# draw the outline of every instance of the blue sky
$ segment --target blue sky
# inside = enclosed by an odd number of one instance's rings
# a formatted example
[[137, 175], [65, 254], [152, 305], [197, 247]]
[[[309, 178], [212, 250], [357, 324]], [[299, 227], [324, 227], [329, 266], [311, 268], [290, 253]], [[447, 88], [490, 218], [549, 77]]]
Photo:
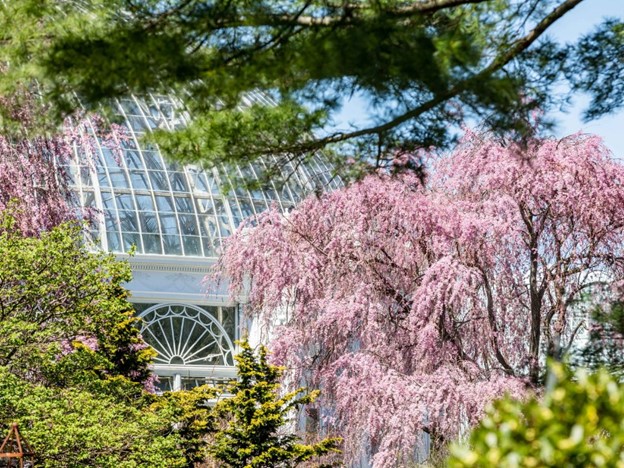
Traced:
[[[597, 120], [585, 123], [581, 119], [581, 113], [589, 100], [585, 95], [578, 95], [573, 103], [573, 107], [567, 112], [554, 113], [550, 114], [560, 122], [557, 130], [557, 136], [563, 136], [580, 131], [600, 135], [611, 150], [619, 159], [624, 159], [624, 110]], [[561, 19], [559, 23], [553, 26], [551, 35], [563, 41], [574, 41], [580, 36], [591, 31], [605, 17], [613, 17], [624, 18], [624, 0], [588, 0], [579, 5], [567, 16]]]
[[[587, 96], [578, 95], [565, 111], [552, 112], [548, 115], [555, 119], [558, 124], [555, 130], [555, 136], [562, 137], [579, 131], [596, 134], [602, 137], [616, 157], [624, 159], [624, 110], [587, 123], [582, 121], [581, 114], [589, 100]], [[587, 0], [578, 6], [551, 28], [550, 35], [561, 41], [571, 42], [577, 40], [580, 36], [589, 32], [606, 17], [613, 17], [624, 18], [624, 0]], [[356, 97], [345, 105], [342, 111], [337, 117], [335, 122], [337, 128], [346, 129], [351, 124], [360, 126], [366, 123], [366, 103], [363, 99]]]

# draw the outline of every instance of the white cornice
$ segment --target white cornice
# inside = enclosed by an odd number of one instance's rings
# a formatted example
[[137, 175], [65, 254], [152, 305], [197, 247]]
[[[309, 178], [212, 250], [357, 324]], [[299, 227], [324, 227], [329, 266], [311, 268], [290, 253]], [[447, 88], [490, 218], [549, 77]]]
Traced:
[[141, 255], [129, 256], [125, 254], [116, 254], [118, 259], [127, 261], [133, 271], [150, 271], [177, 272], [196, 273], [207, 274], [210, 270], [217, 262], [216, 258], [191, 257], [181, 256], [147, 255]]
[[233, 298], [225, 294], [212, 294], [200, 293], [196, 294], [169, 292], [161, 292], [137, 290], [131, 290], [131, 301], [142, 303], [166, 303], [174, 301], [203, 305], [216, 305], [233, 307], [239, 304]]

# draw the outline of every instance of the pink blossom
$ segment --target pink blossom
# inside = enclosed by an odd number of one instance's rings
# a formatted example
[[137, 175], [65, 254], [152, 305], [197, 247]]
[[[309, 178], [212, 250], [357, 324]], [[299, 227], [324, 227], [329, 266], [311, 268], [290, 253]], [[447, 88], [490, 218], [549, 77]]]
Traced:
[[[126, 133], [118, 126], [113, 125], [107, 133], [100, 130], [106, 126], [98, 116], [90, 116], [80, 119], [68, 119], [58, 133], [52, 135], [23, 137], [0, 135], [0, 212], [11, 208], [16, 221], [15, 228], [19, 229], [24, 235], [33, 236], [63, 222], [78, 219], [92, 220], [95, 214], [93, 209], [80, 210], [73, 200], [68, 184], [72, 176], [68, 169], [68, 164], [74, 156], [76, 148], [81, 152], [81, 156], [86, 162], [94, 155], [96, 146], [101, 145], [106, 147], [119, 157], [121, 150], [120, 142], [125, 138]], [[27, 107], [14, 107], [17, 119], [18, 116], [26, 127], [32, 118]], [[11, 103], [2, 97], [0, 104], [11, 107]]]
[[232, 294], [248, 293], [248, 311], [269, 326], [288, 304], [289, 322], [274, 331], [274, 360], [291, 368], [290, 382], [305, 383], [322, 390], [322, 404], [332, 412], [332, 428], [344, 436], [346, 456], [353, 461], [369, 450], [375, 466], [389, 466], [413, 453], [423, 431], [448, 441], [479, 420], [488, 402], [507, 393], [520, 398], [538, 387], [546, 355], [558, 357], [575, 342], [584, 323], [573, 306], [599, 283], [613, 283], [617, 291], [624, 280], [621, 260], [624, 256], [624, 169], [595, 136], [575, 135], [561, 140], [547, 139], [530, 141], [526, 148], [504, 145], [495, 139], [468, 132], [452, 155], [432, 157], [426, 186], [413, 174], [371, 176], [340, 191], [305, 200], [286, 218], [273, 209], [260, 218], [256, 228], [239, 230], [230, 240], [219, 269], [230, 278]]
[[94, 352], [98, 350], [99, 344], [97, 338], [92, 336], [85, 336], [81, 335], [75, 337], [71, 339], [66, 339], [61, 341], [61, 355], [67, 355], [72, 353], [76, 350], [77, 346], [81, 345], [86, 347], [90, 350]]

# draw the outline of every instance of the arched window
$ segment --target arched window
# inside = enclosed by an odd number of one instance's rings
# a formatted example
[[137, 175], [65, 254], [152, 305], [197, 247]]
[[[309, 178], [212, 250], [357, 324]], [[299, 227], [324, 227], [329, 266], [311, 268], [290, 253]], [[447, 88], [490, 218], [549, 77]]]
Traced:
[[212, 383], [231, 379], [235, 374], [234, 370], [235, 308], [217, 307], [207, 307], [178, 303], [166, 303], [162, 304], [135, 304], [143, 321], [141, 330], [143, 338], [158, 354], [155, 359], [154, 371], [159, 376], [161, 390], [165, 391], [191, 387], [205, 383]]

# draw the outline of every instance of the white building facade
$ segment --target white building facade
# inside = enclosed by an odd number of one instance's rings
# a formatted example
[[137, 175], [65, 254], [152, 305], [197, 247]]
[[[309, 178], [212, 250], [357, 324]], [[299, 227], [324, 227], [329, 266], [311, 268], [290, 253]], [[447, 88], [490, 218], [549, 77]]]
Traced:
[[[198, 385], [232, 379], [235, 374], [234, 364], [235, 344], [241, 330], [239, 305], [228, 296], [226, 282], [218, 279], [204, 281], [215, 263], [227, 237], [248, 217], [256, 215], [274, 205], [285, 213], [310, 192], [340, 187], [340, 181], [332, 179], [331, 169], [320, 157], [297, 169], [287, 164], [282, 166], [286, 182], [278, 186], [270, 182], [261, 190], [225, 189], [232, 185], [231, 176], [257, 181], [269, 165], [279, 163], [277, 158], [234, 168], [236, 175], [221, 168], [204, 169], [167, 161], [156, 146], [145, 144], [144, 135], [156, 129], [172, 130], [185, 124], [187, 116], [172, 97], [150, 95], [144, 98], [129, 97], [115, 101], [115, 108], [127, 133], [115, 144], [123, 150], [116, 151], [99, 144], [94, 151], [77, 146], [73, 160], [62, 163], [70, 179], [70, 187], [79, 205], [94, 214], [90, 237], [95, 246], [129, 260], [134, 278], [127, 286], [138, 315], [143, 318], [142, 336], [157, 352], [154, 369], [159, 378], [161, 391], [185, 389]], [[258, 100], [266, 99], [261, 95], [249, 97]]]

